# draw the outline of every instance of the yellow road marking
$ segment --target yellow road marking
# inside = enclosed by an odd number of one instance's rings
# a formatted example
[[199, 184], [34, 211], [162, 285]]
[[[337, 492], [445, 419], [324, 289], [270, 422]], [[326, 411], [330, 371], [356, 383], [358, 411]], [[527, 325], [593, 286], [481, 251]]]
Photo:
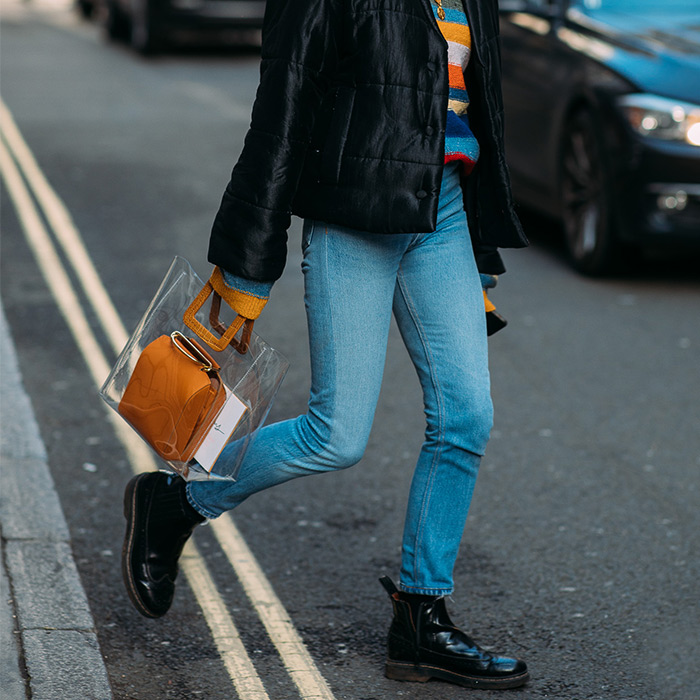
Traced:
[[[20, 175], [4, 144], [0, 140], [0, 170], [31, 248], [59, 309], [66, 321], [97, 387], [101, 385], [111, 369], [91, 330], [74, 290]], [[270, 700], [241, 641], [240, 636], [202, 558], [199, 554], [194, 543], [190, 543], [182, 568], [203, 612], [220, 655], [231, 678], [240, 700]], [[117, 415], [109, 412], [110, 419], [129, 456], [134, 471], [151, 471], [157, 468], [149, 450]]]
[[[228, 514], [212, 522], [215, 535], [282, 659], [303, 700], [335, 700], [332, 693], [251, 551]], [[70, 214], [43, 174], [4, 103], [0, 99], [0, 130], [33, 191], [78, 279], [114, 351], [118, 354], [128, 339], [126, 330], [90, 258]], [[100, 387], [111, 369], [91, 330], [74, 289], [14, 162], [0, 141], [0, 168], [39, 266], [87, 364], [96, 385]], [[206, 618], [217, 647], [241, 700], [264, 700], [268, 698], [231, 618], [194, 543], [190, 542], [182, 561], [182, 568]], [[150, 450], [116, 414], [109, 410], [108, 417], [125, 449], [134, 472], [151, 471], [158, 468]]]
[[[114, 350], [119, 353], [128, 340], [128, 334], [89, 256], [78, 231], [67, 209], [46, 179], [22, 136], [6, 105], [0, 99], [0, 127], [10, 148], [57, 239], [75, 271], [78, 279]], [[51, 269], [56, 269], [54, 260]]]
[[297, 686], [302, 697], [309, 700], [333, 700], [333, 695], [327, 683], [318, 671], [307, 649], [293, 625], [285, 609], [261, 570], [259, 565], [234, 523], [229, 517], [222, 517], [211, 522], [219, 544], [234, 568], [239, 579], [248, 597], [256, 610], [291, 677]]
[[252, 663], [230, 614], [212, 579], [202, 557], [191, 539], [187, 544], [180, 561], [183, 570], [201, 608], [204, 612], [216, 647], [233, 682], [240, 700], [270, 700]]

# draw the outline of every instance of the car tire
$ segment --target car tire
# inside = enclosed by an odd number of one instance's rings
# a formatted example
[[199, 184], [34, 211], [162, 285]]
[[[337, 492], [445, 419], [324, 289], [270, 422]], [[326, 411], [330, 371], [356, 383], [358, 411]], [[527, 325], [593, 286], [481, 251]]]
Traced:
[[154, 0], [132, 0], [131, 37], [131, 46], [142, 55], [151, 56], [162, 50], [164, 43], [163, 23]]
[[131, 30], [129, 19], [115, 0], [106, 0], [103, 15], [103, 26], [105, 34], [110, 40], [119, 41], [125, 41], [129, 39]]
[[560, 194], [565, 243], [572, 266], [581, 273], [594, 276], [605, 274], [616, 262], [620, 250], [615, 235], [615, 219], [614, 204], [610, 186], [611, 179], [599, 130], [593, 113], [587, 110], [575, 112], [567, 121], [563, 133], [560, 161], [561, 185]]

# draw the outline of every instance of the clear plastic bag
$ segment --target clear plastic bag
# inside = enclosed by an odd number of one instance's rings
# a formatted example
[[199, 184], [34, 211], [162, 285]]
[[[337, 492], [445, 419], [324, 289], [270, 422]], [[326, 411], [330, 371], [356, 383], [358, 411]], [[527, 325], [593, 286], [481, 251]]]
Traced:
[[[186, 260], [177, 256], [140, 322], [121, 353], [100, 392], [103, 399], [128, 422], [151, 447], [155, 454], [186, 480], [235, 480], [246, 450], [265, 420], [288, 367], [287, 359], [252, 331], [252, 321], [243, 324], [233, 343], [218, 351], [211, 347], [212, 337], [220, 338], [222, 325], [218, 320], [221, 299], [214, 295], [215, 313], [207, 315], [203, 308], [197, 310], [195, 323], [185, 324], [183, 317], [187, 310], [192, 317], [193, 299], [201, 298], [204, 284]], [[213, 325], [219, 335], [211, 336], [207, 328]], [[244, 322], [239, 316], [237, 326]]]

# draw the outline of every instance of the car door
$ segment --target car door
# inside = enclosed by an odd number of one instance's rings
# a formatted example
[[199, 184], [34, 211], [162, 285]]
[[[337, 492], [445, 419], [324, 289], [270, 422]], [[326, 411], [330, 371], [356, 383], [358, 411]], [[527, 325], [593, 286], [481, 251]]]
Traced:
[[557, 30], [561, 26], [564, 9], [564, 0], [501, 0], [500, 6], [503, 86], [506, 130], [506, 151], [516, 196], [519, 200], [536, 208], [554, 212], [556, 208], [555, 198], [558, 139], [558, 122], [561, 113], [563, 98], [570, 88], [571, 63], [557, 40]]

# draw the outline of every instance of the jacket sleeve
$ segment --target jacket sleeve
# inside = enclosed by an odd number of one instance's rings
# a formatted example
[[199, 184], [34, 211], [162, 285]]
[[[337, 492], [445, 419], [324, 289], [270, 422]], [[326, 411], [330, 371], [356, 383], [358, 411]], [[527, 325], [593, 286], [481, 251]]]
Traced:
[[234, 168], [212, 228], [208, 257], [210, 262], [233, 274], [249, 280], [268, 282], [278, 279], [284, 268], [287, 252], [287, 231], [291, 218], [291, 204], [295, 194], [318, 109], [337, 63], [341, 0], [268, 0], [264, 22], [261, 55], [260, 81], [243, 150]]
[[505, 273], [506, 269], [497, 247], [478, 243], [474, 245], [475, 257], [478, 271], [482, 274], [491, 275], [499, 275]]
[[494, 240], [502, 247], [525, 247], [528, 242], [514, 208], [509, 173], [505, 158], [504, 133], [504, 109], [501, 85], [501, 60], [498, 5], [496, 0], [464, 0], [472, 28], [473, 47], [466, 78], [470, 99], [470, 125], [480, 145], [481, 151], [479, 159], [466, 184], [469, 221], [478, 261], [490, 268], [480, 270], [497, 274], [498, 262], [492, 253], [495, 249]]

